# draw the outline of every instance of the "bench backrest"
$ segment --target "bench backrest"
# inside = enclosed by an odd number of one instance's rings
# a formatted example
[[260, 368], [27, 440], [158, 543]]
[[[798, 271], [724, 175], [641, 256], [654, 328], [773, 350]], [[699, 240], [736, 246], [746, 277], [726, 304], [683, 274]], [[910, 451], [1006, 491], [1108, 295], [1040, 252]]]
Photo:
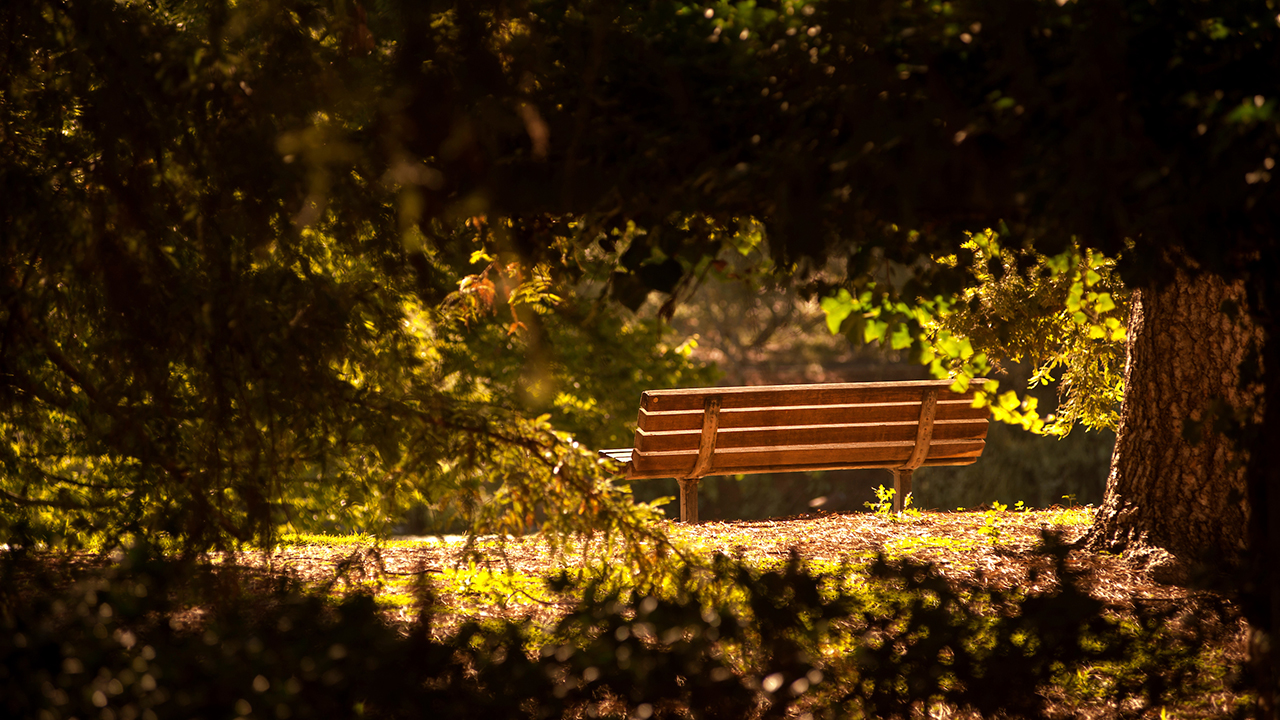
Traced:
[[973, 391], [951, 393], [949, 380], [654, 390], [643, 392], [628, 476], [632, 478], [699, 477], [707, 475], [863, 468], [888, 468], [971, 464], [983, 451], [988, 424], [988, 409], [972, 407]]

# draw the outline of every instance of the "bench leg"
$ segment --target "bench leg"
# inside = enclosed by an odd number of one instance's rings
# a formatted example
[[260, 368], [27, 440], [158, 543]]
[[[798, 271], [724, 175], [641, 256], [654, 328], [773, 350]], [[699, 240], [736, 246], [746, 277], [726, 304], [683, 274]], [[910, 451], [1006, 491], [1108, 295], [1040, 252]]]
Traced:
[[903, 504], [907, 495], [911, 493], [911, 482], [913, 470], [908, 469], [891, 469], [894, 476], [893, 512], [900, 514], [903, 510]]
[[681, 521], [685, 523], [698, 523], [698, 505], [697, 490], [699, 479], [693, 479], [678, 479], [680, 487], [680, 505]]

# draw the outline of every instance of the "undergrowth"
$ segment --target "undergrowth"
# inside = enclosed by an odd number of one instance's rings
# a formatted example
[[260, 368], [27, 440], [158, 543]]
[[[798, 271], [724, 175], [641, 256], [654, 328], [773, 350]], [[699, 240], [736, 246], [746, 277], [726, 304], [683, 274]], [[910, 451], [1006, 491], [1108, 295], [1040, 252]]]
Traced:
[[[1051, 532], [1031, 561], [1029, 588], [1038, 577], [1052, 579], [1035, 592], [950, 581], [925, 562], [881, 556], [863, 565], [804, 563], [796, 556], [765, 569], [722, 555], [687, 563], [660, 582], [613, 573], [561, 573], [549, 580], [467, 566], [426, 581], [397, 580], [392, 594], [420, 611], [405, 623], [387, 619], [386, 606], [358, 589], [335, 603], [325, 594], [283, 578], [236, 567], [181, 564], [136, 548], [120, 563], [84, 573], [71, 585], [61, 581], [44, 558], [7, 553], [0, 566], [0, 716], [49, 718], [418, 717], [424, 707], [443, 717], [789, 718], [802, 717], [917, 717], [940, 708], [991, 715], [1030, 716], [1102, 703], [1131, 714], [1158, 713], [1215, 694], [1232, 682], [1229, 659], [1211, 649], [1231, 633], [1230, 607], [1208, 603], [1175, 609], [1139, 606], [1122, 614], [1091, 597], [1066, 561], [1066, 549]], [[498, 596], [539, 592], [567, 603], [568, 610], [548, 626], [517, 618], [492, 618], [443, 631], [436, 626], [442, 593]]]

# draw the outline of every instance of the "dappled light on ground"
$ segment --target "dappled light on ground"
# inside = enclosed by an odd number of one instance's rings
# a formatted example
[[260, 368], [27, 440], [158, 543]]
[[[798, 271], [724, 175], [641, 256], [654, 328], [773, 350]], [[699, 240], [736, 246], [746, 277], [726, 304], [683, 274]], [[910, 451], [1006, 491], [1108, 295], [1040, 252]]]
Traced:
[[[1053, 577], [1043, 576], [1028, 584], [1029, 572], [1042, 531], [1059, 532], [1064, 542], [1071, 543], [1083, 534], [1092, 518], [1092, 508], [1037, 511], [987, 510], [942, 513], [930, 512], [896, 516], [886, 513], [819, 514], [759, 521], [713, 522], [691, 525], [669, 522], [667, 530], [674, 545], [683, 553], [705, 559], [719, 553], [742, 559], [752, 566], [775, 567], [785, 562], [793, 550], [816, 571], [833, 571], [846, 563], [853, 573], [880, 554], [893, 558], [907, 557], [934, 564], [943, 576], [955, 582], [1031, 592], [1044, 591]], [[406, 619], [413, 613], [415, 584], [424, 579], [436, 586], [448, 611], [480, 618], [499, 616], [550, 620], [564, 610], [560, 601], [545, 591], [542, 580], [564, 570], [572, 571], [601, 564], [603, 560], [589, 545], [585, 552], [555, 555], [537, 535], [499, 541], [495, 538], [479, 538], [471, 547], [461, 536], [384, 541], [313, 537], [305, 544], [282, 547], [270, 556], [270, 562], [310, 583], [330, 583], [338, 572], [335, 590], [366, 588], [373, 590], [392, 613]], [[1096, 598], [1119, 609], [1136, 603], [1175, 603], [1187, 599], [1188, 590], [1154, 581], [1142, 564], [1122, 556], [1075, 549], [1068, 556], [1068, 564], [1087, 578], [1087, 589]], [[267, 559], [250, 555], [256, 563]]]

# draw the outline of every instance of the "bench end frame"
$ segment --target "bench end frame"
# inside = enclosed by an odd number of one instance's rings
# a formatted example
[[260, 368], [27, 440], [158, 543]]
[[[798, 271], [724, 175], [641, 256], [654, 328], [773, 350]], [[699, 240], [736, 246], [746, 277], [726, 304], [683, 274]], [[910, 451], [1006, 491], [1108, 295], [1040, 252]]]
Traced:
[[921, 466], [928, 455], [933, 436], [933, 431], [937, 405], [937, 390], [930, 389], [925, 391], [922, 397], [921, 410], [914, 450], [906, 463], [900, 467], [891, 469], [894, 478], [893, 513], [900, 514], [904, 511], [905, 498], [911, 493], [912, 473]]
[[698, 502], [697, 489], [700, 478], [706, 475], [711, 469], [719, 426], [719, 414], [722, 402], [721, 396], [710, 396], [704, 401], [703, 414], [703, 422], [700, 439], [698, 457], [692, 470], [686, 477], [678, 479], [680, 490], [680, 500], [681, 522], [686, 523], [698, 523]]

